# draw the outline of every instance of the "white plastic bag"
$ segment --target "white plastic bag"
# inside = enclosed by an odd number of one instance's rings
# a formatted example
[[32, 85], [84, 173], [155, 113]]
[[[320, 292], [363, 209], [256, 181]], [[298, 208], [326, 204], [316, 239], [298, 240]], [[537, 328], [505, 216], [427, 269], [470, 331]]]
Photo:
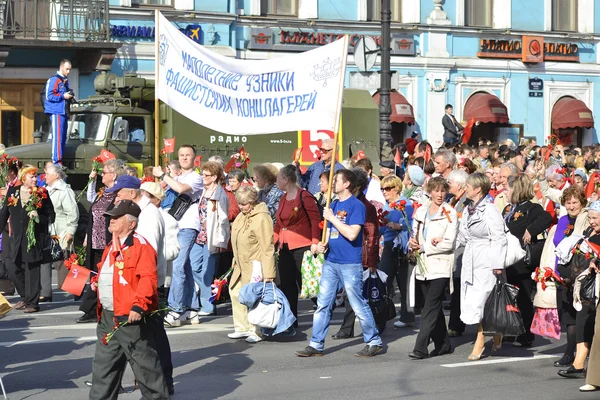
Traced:
[[257, 260], [254, 260], [253, 262], [252, 260], [253, 268], [252, 274], [250, 282], [252, 283], [257, 282], [263, 282], [262, 266], [261, 262]]

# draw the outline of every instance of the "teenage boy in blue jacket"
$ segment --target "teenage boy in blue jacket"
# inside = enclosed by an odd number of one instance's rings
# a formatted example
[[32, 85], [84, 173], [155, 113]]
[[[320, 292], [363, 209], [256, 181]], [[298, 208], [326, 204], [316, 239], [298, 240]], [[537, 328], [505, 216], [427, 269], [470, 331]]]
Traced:
[[66, 141], [67, 129], [67, 125], [69, 114], [70, 100], [75, 96], [69, 87], [68, 76], [71, 71], [72, 66], [69, 60], [63, 59], [60, 63], [58, 72], [48, 80], [46, 84], [45, 90], [44, 113], [50, 115], [51, 123], [52, 151], [52, 161], [56, 164], [62, 164], [63, 153]]

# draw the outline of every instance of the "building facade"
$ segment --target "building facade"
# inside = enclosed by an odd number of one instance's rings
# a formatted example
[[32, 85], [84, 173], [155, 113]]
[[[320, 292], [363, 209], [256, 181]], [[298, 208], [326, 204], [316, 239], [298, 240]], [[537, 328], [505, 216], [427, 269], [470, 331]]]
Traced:
[[[437, 147], [442, 144], [444, 105], [453, 104], [456, 118], [465, 123], [471, 120], [479, 122], [473, 132], [473, 141], [482, 136], [492, 140], [536, 138], [539, 144], [554, 131], [566, 144], [583, 145], [599, 142], [593, 121], [600, 111], [600, 105], [595, 99], [600, 89], [600, 5], [593, 0], [392, 0], [392, 87], [396, 92], [392, 100], [393, 137], [399, 142], [415, 130]], [[90, 1], [86, 13], [78, 9], [69, 10], [62, 0], [14, 0], [11, 4], [22, 3], [11, 12], [3, 11], [3, 35], [0, 41], [0, 136], [4, 144], [30, 143], [30, 132], [44, 124], [37, 98], [40, 86], [55, 70], [61, 58], [74, 58], [71, 84], [80, 98], [94, 94], [93, 81], [99, 70], [108, 69], [119, 75], [129, 73], [148, 78], [154, 77], [154, 9], [160, 9], [166, 17], [191, 39], [225, 56], [251, 60], [267, 59], [305, 51], [331, 42], [346, 34], [351, 35], [345, 87], [369, 90], [378, 99], [380, 59], [376, 51], [380, 43], [380, 0], [124, 0]], [[18, 13], [24, 21], [31, 21], [23, 7], [34, 2], [47, 4], [48, 10], [34, 15], [45, 21], [45, 31], [34, 38], [17, 28], [25, 25], [14, 16]], [[81, 20], [84, 28], [80, 34], [74, 22]], [[104, 5], [104, 11], [98, 10], [96, 4]], [[67, 29], [58, 29], [60, 20]]]

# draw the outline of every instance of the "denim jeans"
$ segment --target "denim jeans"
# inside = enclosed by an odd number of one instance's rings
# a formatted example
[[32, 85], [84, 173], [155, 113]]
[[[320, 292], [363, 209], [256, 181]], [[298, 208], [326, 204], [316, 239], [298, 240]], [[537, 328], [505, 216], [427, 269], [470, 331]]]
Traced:
[[191, 263], [191, 268], [194, 281], [199, 290], [199, 299], [202, 312], [213, 313], [215, 310], [215, 306], [208, 301], [211, 296], [211, 286], [213, 282], [216, 269], [219, 259], [219, 254], [210, 254], [207, 245], [201, 245], [194, 243], [191, 250], [189, 258]]
[[193, 229], [181, 229], [178, 233], [178, 238], [180, 249], [178, 256], [173, 262], [172, 279], [168, 299], [169, 307], [176, 312], [181, 313], [192, 307], [192, 302], [195, 292], [194, 282], [190, 260], [190, 255], [196, 239], [198, 231]]
[[339, 264], [325, 261], [322, 270], [322, 274], [320, 282], [320, 290], [317, 301], [317, 309], [315, 312], [313, 320], [313, 328], [310, 346], [320, 351], [324, 350], [324, 344], [331, 318], [332, 308], [340, 282], [342, 283], [346, 291], [347, 296], [351, 306], [359, 320], [363, 334], [364, 342], [369, 345], [382, 345], [382, 343], [371, 309], [362, 295], [362, 287], [363, 283], [362, 279], [363, 269], [361, 264]]

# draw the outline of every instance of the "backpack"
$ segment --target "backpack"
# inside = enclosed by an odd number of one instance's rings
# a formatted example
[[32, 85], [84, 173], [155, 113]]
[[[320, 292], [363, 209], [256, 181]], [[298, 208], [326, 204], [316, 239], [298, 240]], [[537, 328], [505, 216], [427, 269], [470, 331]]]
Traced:
[[[48, 80], [46, 83], [46, 85], [44, 85], [39, 94], [40, 103], [41, 107], [45, 110], [46, 93], [46, 89], [48, 84]], [[62, 83], [64, 82], [63, 77], [57, 74], [52, 77], [57, 77], [61, 82]]]

